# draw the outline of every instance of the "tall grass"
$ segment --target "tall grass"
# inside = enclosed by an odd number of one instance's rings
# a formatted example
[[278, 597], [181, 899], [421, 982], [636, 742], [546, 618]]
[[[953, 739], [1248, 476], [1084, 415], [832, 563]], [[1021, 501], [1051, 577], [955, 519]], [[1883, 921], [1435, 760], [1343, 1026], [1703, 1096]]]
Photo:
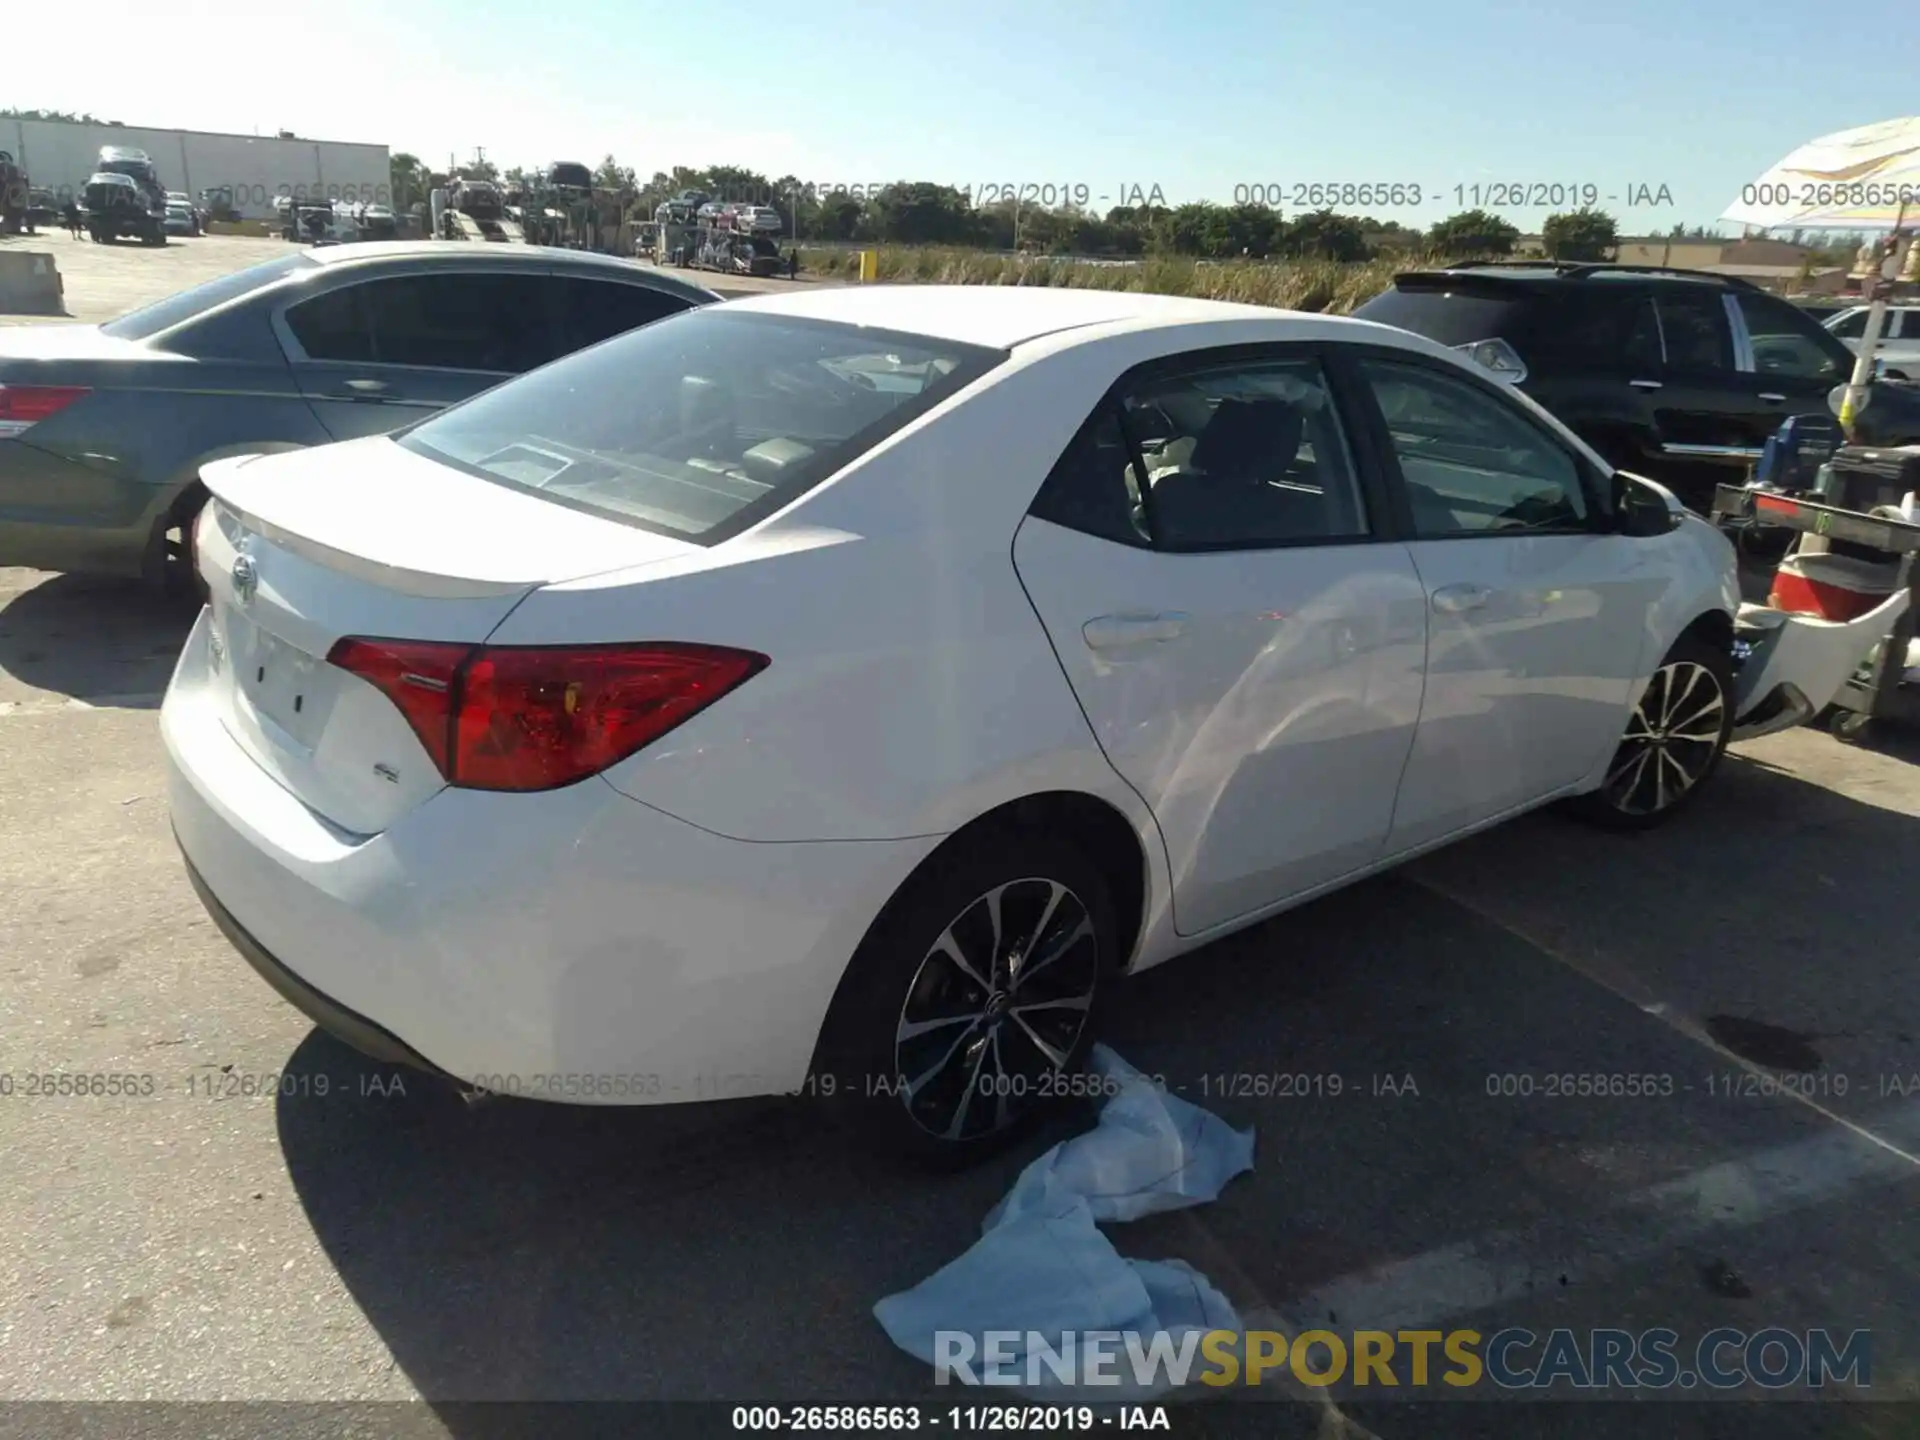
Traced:
[[[1398, 255], [1357, 263], [1325, 261], [1234, 261], [1207, 263], [1180, 257], [1147, 257], [1133, 265], [1106, 265], [1068, 259], [932, 247], [878, 247], [876, 276], [881, 282], [1044, 286], [1134, 291], [1255, 304], [1308, 312], [1346, 313], [1390, 286], [1394, 273], [1432, 262], [1425, 257]], [[802, 248], [802, 272], [850, 279], [858, 276], [858, 251]]]

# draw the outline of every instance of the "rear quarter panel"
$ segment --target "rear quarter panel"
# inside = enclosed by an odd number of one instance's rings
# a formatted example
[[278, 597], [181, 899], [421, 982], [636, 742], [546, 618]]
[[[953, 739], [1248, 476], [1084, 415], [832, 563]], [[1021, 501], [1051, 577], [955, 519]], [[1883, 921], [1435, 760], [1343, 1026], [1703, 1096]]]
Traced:
[[51, 460], [20, 468], [17, 483], [5, 485], [4, 508], [7, 521], [41, 531], [35, 547], [57, 549], [41, 563], [139, 574], [153, 528], [205, 461], [228, 454], [300, 447], [327, 440], [305, 401], [295, 392], [283, 361], [168, 358], [96, 367], [72, 380], [94, 386], [95, 394], [31, 431], [32, 449]]

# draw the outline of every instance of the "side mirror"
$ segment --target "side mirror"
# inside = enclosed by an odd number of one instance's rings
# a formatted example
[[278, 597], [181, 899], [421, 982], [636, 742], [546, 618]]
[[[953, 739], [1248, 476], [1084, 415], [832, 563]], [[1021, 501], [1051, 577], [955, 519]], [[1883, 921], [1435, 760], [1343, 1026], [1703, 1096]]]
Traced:
[[1630, 536], [1651, 537], [1669, 533], [1681, 525], [1688, 512], [1677, 496], [1665, 487], [1645, 477], [1622, 471], [1615, 471], [1613, 477], [1616, 521], [1619, 533]]

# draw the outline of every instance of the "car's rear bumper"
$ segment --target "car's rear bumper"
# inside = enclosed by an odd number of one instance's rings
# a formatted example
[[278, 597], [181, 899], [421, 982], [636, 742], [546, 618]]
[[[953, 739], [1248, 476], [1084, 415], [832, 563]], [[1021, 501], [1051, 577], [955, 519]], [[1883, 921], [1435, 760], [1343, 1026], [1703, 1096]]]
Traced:
[[[348, 835], [317, 816], [259, 767], [226, 731], [213, 704], [178, 672], [161, 713], [175, 836], [214, 920], [249, 960], [289, 1001], [358, 1048], [443, 1072], [468, 1085], [549, 1099], [601, 1104], [662, 1103], [794, 1090], [804, 1081], [832, 993], [873, 916], [935, 841], [767, 844], [727, 840], [623, 796], [599, 779], [529, 796], [444, 789], [375, 837]], [[190, 639], [180, 671], [199, 663]]]
[[388, 1030], [341, 1005], [310, 986], [272, 956], [239, 923], [213, 893], [189, 858], [182, 858], [191, 885], [218, 928], [239, 953], [274, 990], [331, 1035], [373, 1059], [444, 1074]]

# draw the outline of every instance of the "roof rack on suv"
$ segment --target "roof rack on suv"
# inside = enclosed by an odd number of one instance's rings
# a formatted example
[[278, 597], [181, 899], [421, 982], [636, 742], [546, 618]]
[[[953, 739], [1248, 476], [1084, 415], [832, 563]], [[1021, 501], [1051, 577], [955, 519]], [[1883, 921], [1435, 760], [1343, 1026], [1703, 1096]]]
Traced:
[[1756, 290], [1760, 288], [1743, 277], [1715, 272], [1667, 266], [1627, 264], [1615, 262], [1576, 262], [1545, 260], [1462, 261], [1442, 268], [1448, 270], [1491, 269], [1503, 268], [1549, 270], [1569, 278], [1582, 278], [1595, 274], [1615, 273], [1657, 275], [1718, 283], [1729, 288]]

